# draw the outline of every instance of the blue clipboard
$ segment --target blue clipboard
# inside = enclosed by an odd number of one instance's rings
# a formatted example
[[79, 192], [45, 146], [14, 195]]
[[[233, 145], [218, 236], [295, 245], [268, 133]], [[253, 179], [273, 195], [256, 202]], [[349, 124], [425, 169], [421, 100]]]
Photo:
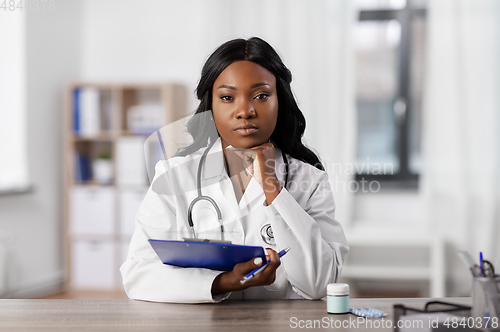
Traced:
[[161, 240], [149, 239], [150, 244], [160, 259], [165, 264], [183, 267], [191, 267], [206, 268], [214, 270], [227, 271], [231, 271], [236, 264], [248, 261], [256, 257], [261, 257], [265, 262], [266, 259], [263, 247], [206, 242], [183, 241]]

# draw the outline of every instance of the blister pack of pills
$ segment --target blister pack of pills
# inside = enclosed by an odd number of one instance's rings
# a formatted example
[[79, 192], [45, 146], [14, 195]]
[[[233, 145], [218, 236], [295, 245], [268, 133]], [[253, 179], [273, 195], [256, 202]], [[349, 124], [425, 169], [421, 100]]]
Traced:
[[368, 307], [364, 308], [350, 308], [349, 311], [350, 312], [355, 315], [363, 317], [372, 318], [378, 318], [387, 316], [387, 313], [384, 312], [371, 307]]

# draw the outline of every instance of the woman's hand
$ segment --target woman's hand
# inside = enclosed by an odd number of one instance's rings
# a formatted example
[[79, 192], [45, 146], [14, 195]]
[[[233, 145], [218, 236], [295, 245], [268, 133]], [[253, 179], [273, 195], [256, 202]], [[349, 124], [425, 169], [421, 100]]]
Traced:
[[273, 144], [268, 142], [248, 149], [242, 149], [231, 147], [227, 149], [232, 151], [242, 159], [246, 170], [248, 171], [263, 188], [266, 196], [266, 200], [268, 205], [277, 197], [281, 189], [275, 170], [275, 150]]
[[212, 285], [212, 296], [234, 291], [240, 291], [250, 287], [271, 285], [276, 280], [276, 270], [280, 265], [280, 259], [276, 251], [270, 249], [266, 249], [267, 253], [266, 260], [272, 259], [267, 265], [264, 270], [248, 281], [242, 286], [240, 282], [246, 275], [264, 263], [261, 258], [256, 258], [249, 261], [236, 264], [232, 271], [222, 273], [215, 278]]

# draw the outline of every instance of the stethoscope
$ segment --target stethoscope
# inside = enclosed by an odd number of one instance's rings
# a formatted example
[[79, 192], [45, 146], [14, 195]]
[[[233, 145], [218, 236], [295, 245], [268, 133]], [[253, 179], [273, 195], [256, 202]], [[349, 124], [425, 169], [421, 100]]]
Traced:
[[[192, 217], [192, 213], [194, 205], [198, 202], [204, 200], [210, 202], [214, 208], [216, 212], [217, 216], [217, 220], [220, 225], [221, 241], [225, 241], [224, 238], [224, 228], [222, 222], [222, 214], [215, 200], [208, 196], [202, 195], [201, 183], [201, 179], [202, 169], [206, 158], [209, 151], [215, 143], [215, 140], [204, 152], [201, 158], [198, 166], [197, 179], [197, 188], [198, 196], [190, 204], [188, 208], [188, 223], [192, 230], [193, 236], [196, 240], [197, 236], [194, 229], [194, 225]], [[264, 242], [271, 245], [275, 244], [275, 240], [274, 238], [272, 229], [270, 224], [265, 224], [261, 229], [261, 236]], [[289, 167], [288, 161], [284, 153], [282, 153], [282, 157], [285, 164], [285, 183], [284, 187], [287, 187]]]

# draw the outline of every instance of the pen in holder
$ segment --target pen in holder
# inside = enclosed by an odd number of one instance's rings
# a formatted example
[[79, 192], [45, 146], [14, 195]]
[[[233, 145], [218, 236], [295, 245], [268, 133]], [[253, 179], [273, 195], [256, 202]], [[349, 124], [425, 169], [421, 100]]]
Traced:
[[485, 331], [492, 330], [498, 330], [500, 325], [499, 319], [500, 311], [500, 275], [493, 275], [488, 277], [480, 276], [473, 277], [473, 287], [472, 296], [473, 300], [472, 317], [474, 318], [475, 326], [477, 329]]

